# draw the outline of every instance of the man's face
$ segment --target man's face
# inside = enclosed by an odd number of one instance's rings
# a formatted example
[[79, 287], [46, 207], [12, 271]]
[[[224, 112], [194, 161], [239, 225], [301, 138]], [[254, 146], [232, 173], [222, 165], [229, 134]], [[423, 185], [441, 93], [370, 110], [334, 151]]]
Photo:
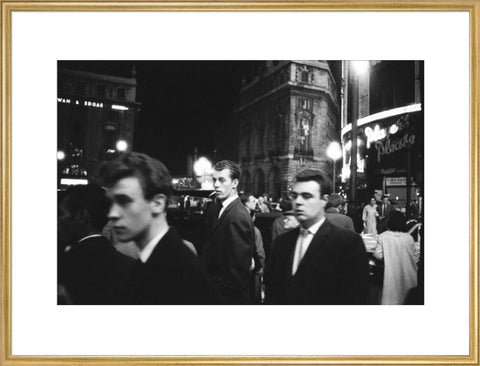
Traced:
[[384, 197], [383, 200], [384, 205], [385, 204], [389, 204], [389, 201], [387, 197]]
[[296, 182], [293, 187], [292, 196], [293, 209], [298, 220], [303, 228], [307, 228], [319, 221], [324, 215], [324, 209], [326, 202], [320, 198], [320, 187], [318, 183], [314, 181], [307, 181], [305, 182]]
[[224, 169], [221, 171], [214, 170], [213, 175], [213, 179], [214, 183], [215, 193], [218, 199], [222, 202], [228, 198], [236, 194], [237, 190], [238, 183], [238, 179], [231, 179], [230, 174], [230, 169]]
[[111, 202], [111, 206], [108, 217], [113, 223], [114, 232], [119, 241], [123, 242], [134, 241], [141, 246], [147, 244], [149, 230], [154, 217], [153, 213], [153, 202], [144, 198], [143, 190], [140, 183], [139, 179], [135, 177], [126, 177], [118, 181], [111, 187], [107, 189], [107, 196]]

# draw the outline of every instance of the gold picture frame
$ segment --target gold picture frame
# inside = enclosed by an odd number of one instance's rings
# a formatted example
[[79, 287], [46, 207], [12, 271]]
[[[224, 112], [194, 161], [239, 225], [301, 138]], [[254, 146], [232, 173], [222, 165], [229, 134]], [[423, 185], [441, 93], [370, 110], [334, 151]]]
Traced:
[[[479, 84], [480, 4], [479, 0], [427, 1], [380, 1], [336, 1], [201, 1], [113, 1], [109, 2], [81, 1], [64, 2], [58, 1], [5, 1], [1, 0], [2, 40], [1, 60], [2, 64], [1, 115], [1, 254], [0, 365], [187, 365], [222, 365], [227, 364], [270, 365], [357, 364], [395, 365], [402, 364], [445, 365], [479, 365], [479, 192], [479, 168], [480, 106]], [[77, 356], [55, 355], [12, 355], [12, 339], [11, 318], [12, 312], [11, 257], [12, 253], [11, 226], [12, 201], [11, 197], [12, 145], [11, 133], [12, 115], [12, 31], [12, 12], [23, 11], [35, 12], [42, 11], [134, 11], [360, 11], [420, 11], [469, 12], [469, 98], [469, 149], [470, 153], [469, 170], [469, 229], [469, 350], [467, 355], [337, 355], [325, 356], [298, 355], [230, 356], [153, 356], [87, 355]]]

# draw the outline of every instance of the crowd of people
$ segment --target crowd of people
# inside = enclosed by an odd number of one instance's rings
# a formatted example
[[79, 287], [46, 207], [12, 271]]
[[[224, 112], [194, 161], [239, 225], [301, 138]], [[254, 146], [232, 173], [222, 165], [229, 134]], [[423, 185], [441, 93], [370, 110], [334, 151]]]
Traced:
[[[344, 201], [339, 194], [330, 194], [330, 180], [321, 170], [307, 169], [297, 173], [292, 184], [291, 196], [282, 199], [278, 208], [273, 207], [268, 195], [256, 197], [239, 193], [240, 167], [228, 159], [216, 163], [213, 171], [214, 201], [206, 210], [206, 239], [200, 250], [181, 236], [167, 218], [167, 210], [173, 190], [171, 175], [163, 163], [145, 154], [130, 152], [102, 164], [97, 183], [70, 187], [59, 203], [58, 216], [58, 304], [144, 304], [198, 305], [297, 304], [359, 305], [367, 304], [369, 293], [369, 257], [362, 238], [355, 230], [353, 220], [344, 213]], [[381, 304], [404, 304], [408, 291], [416, 286], [416, 265], [418, 258], [412, 237], [403, 231], [403, 214], [397, 210], [379, 211], [375, 204], [371, 204], [365, 216], [365, 233], [374, 232], [378, 224], [382, 230], [374, 256], [383, 262], [385, 270]], [[281, 210], [271, 225], [271, 248], [266, 258], [261, 232], [255, 225], [256, 214]], [[112, 238], [121, 243], [134, 243], [137, 253], [135, 257], [120, 252], [112, 244]]]

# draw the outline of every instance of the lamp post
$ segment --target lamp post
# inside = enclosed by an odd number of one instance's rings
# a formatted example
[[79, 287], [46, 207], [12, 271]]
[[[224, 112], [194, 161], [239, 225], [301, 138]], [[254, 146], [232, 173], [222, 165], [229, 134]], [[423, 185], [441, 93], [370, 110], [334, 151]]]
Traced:
[[333, 160], [333, 169], [332, 190], [334, 194], [335, 192], [336, 176], [336, 161], [342, 157], [342, 152], [341, 147], [339, 143], [335, 141], [332, 141], [327, 148], [326, 153], [329, 158]]
[[212, 175], [213, 169], [212, 164], [207, 158], [203, 157], [200, 157], [199, 159], [195, 161], [193, 168], [196, 175], [196, 176], [200, 178], [201, 189], [212, 189], [213, 187], [211, 180], [212, 179], [208, 180], [207, 177]]

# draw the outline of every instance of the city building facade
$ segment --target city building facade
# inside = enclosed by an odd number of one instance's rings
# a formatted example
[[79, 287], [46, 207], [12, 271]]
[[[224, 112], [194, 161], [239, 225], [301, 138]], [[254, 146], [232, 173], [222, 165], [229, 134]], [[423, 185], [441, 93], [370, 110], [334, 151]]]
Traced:
[[254, 73], [250, 80], [246, 80], [242, 86], [239, 105], [234, 114], [233, 120], [238, 136], [238, 158], [242, 170], [240, 190], [257, 195], [267, 193], [275, 199], [288, 192], [293, 177], [299, 170], [307, 168], [319, 168], [331, 175], [333, 166], [325, 153], [330, 142], [340, 138], [340, 108], [339, 89], [327, 61], [261, 61], [253, 63]]
[[94, 177], [101, 161], [115, 155], [119, 151], [132, 150], [134, 128], [140, 105], [136, 100], [136, 82], [134, 70], [131, 78], [120, 77], [62, 68], [58, 68], [57, 108], [58, 178], [60, 187], [72, 184], [85, 184]]

